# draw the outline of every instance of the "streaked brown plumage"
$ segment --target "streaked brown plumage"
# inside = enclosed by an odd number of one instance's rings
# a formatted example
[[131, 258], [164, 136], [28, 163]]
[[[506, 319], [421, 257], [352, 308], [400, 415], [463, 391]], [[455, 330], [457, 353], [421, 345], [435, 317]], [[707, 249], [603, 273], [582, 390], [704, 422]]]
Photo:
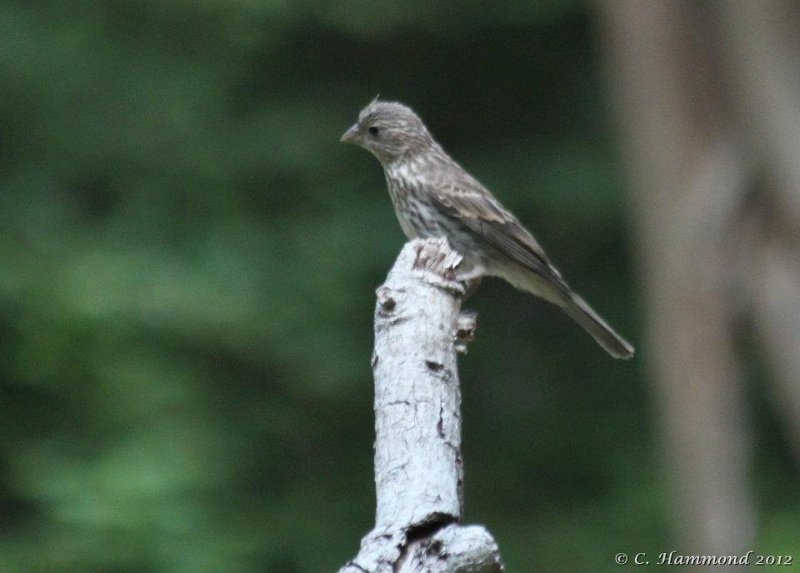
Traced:
[[341, 141], [358, 145], [371, 152], [383, 166], [390, 195], [401, 227], [408, 238], [446, 237], [451, 247], [464, 257], [458, 278], [465, 281], [475, 281], [484, 276], [499, 276], [517, 287], [558, 305], [590, 334], [612, 356], [626, 359], [633, 356], [633, 347], [621, 337], [569, 287], [536, 240], [509, 211], [505, 209], [489, 191], [454, 161], [431, 136], [425, 125], [411, 109], [400, 103], [380, 101], [376, 99], [360, 112], [358, 121], [342, 136]]

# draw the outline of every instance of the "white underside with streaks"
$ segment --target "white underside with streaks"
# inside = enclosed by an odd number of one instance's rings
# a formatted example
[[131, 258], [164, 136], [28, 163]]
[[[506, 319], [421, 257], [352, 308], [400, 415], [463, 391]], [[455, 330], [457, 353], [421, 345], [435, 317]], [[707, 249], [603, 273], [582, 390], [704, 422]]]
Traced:
[[[390, 181], [403, 181], [403, 187], [410, 188], [429, 188], [436, 185], [421, 173], [421, 166], [418, 160], [412, 159], [406, 161], [389, 164], [385, 168], [389, 193], [400, 225], [404, 233], [409, 239], [449, 237], [452, 233], [464, 231], [456, 228], [444, 228], [440, 225], [432, 222], [442, 220], [442, 216], [431, 202], [423, 200], [416, 200], [410, 201], [406, 198], [409, 193], [398, 194]], [[484, 261], [475, 256], [474, 252], [459, 252], [464, 258], [460, 266], [459, 279], [464, 281], [488, 275], [501, 276], [487, 268]], [[427, 221], [427, 225], [420, 224], [420, 220]], [[454, 249], [452, 241], [448, 241]]]

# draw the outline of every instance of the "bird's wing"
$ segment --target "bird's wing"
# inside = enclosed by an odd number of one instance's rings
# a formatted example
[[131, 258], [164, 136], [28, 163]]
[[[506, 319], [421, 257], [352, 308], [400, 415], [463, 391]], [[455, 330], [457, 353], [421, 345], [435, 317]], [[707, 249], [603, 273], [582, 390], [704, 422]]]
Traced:
[[471, 232], [526, 268], [547, 279], [564, 292], [568, 293], [569, 289], [557, 269], [553, 266], [545, 252], [536, 240], [511, 213], [504, 208], [481, 184], [474, 180], [435, 186], [432, 194], [435, 202], [442, 212], [448, 216], [459, 220]]

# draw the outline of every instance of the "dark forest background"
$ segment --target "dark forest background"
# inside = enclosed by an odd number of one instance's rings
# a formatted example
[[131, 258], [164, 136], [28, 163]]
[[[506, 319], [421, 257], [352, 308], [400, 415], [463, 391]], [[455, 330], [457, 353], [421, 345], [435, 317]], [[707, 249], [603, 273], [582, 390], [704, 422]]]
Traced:
[[[667, 59], [687, 84], [717, 84], [724, 100], [704, 104], [725, 111], [725, 126], [758, 125], [734, 111], [736, 80], [747, 72], [716, 63], [724, 38], [732, 25], [717, 4], [555, 1], [529, 2], [265, 2], [242, 0], [110, 0], [101, 2], [0, 1], [0, 442], [0, 570], [4, 573], [315, 573], [335, 570], [354, 554], [373, 520], [371, 351], [374, 293], [403, 244], [379, 166], [366, 152], [339, 144], [339, 137], [375, 95], [407, 103], [419, 112], [437, 139], [532, 229], [574, 287], [639, 348], [633, 362], [613, 361], [559, 311], [498, 281], [486, 281], [467, 305], [480, 311], [477, 339], [459, 363], [463, 390], [467, 522], [484, 523], [495, 536], [509, 571], [617, 571], [616, 552], [756, 552], [800, 556], [797, 415], [798, 370], [772, 368], [772, 358], [796, 347], [785, 334], [770, 342], [771, 318], [759, 323], [749, 302], [738, 305], [725, 323], [736, 368], [734, 388], [706, 383], [714, 373], [680, 375], [688, 390], [670, 402], [663, 380], [671, 364], [695, 365], [695, 359], [671, 355], [656, 326], [670, 304], [651, 306], [662, 234], [651, 236], [639, 158], [649, 123], [635, 113], [651, 100], [628, 97], [640, 78], [631, 64], [662, 33], [679, 31], [678, 48], [703, 51], [715, 72], [697, 76], [690, 57]], [[771, 172], [772, 148], [746, 144], [748, 201], [766, 215], [747, 227], [758, 238], [769, 228], [791, 249], [798, 244], [794, 225], [773, 225], [785, 208], [761, 209], [769, 186], [799, 190]], [[733, 392], [740, 400], [717, 417], [742, 443], [722, 434], [675, 437], [673, 413]], [[716, 488], [714, 475], [739, 475], [709, 511], [734, 499], [733, 512], [691, 516], [693, 482]], [[667, 5], [679, 14], [656, 21], [652, 39], [626, 36], [625, 17]], [[691, 474], [705, 453], [681, 453], [682, 443], [723, 445], [710, 473]], [[747, 288], [699, 289], [711, 297], [749, 298]], [[704, 334], [691, 355], [712, 367], [725, 357], [703, 352]], [[782, 307], [790, 332], [798, 320], [797, 304]], [[655, 182], [694, 168], [679, 161]], [[742, 534], [719, 536], [733, 518]], [[724, 224], [721, 236], [742, 237]], [[656, 112], [670, 126], [682, 121]]]

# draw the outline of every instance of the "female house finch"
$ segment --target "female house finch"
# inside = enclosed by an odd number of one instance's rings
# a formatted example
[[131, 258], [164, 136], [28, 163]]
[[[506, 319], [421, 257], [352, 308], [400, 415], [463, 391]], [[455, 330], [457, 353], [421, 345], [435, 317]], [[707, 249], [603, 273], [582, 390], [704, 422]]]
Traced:
[[529, 292], [559, 306], [582, 327], [613, 357], [627, 359], [633, 356], [634, 348], [620, 336], [569, 287], [537, 241], [507, 209], [480, 183], [452, 159], [432, 137], [420, 118], [408, 107], [399, 103], [380, 101], [376, 99], [360, 112], [358, 120], [341, 138], [342, 142], [357, 144], [372, 153], [383, 166], [390, 196], [401, 227], [408, 239], [446, 237], [450, 246], [463, 257], [457, 276], [458, 281], [475, 281], [484, 276], [501, 277], [519, 289]]

